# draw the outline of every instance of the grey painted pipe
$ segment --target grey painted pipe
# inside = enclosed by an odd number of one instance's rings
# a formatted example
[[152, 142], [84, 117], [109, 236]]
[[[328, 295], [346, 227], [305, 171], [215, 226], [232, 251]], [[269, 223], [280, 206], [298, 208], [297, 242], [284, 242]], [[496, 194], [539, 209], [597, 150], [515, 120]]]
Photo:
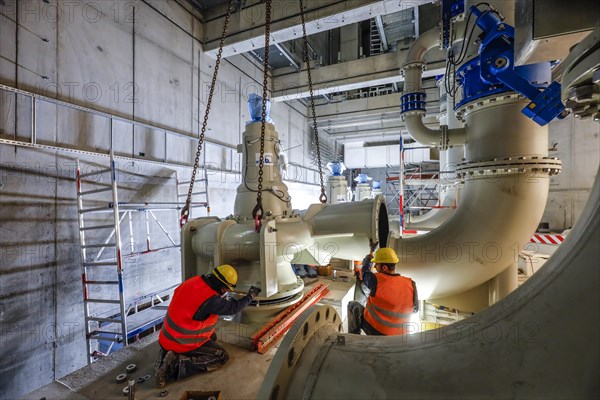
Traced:
[[[395, 248], [401, 261], [398, 267], [401, 273], [411, 277], [417, 282], [420, 298], [426, 299], [450, 296], [472, 289], [491, 279], [510, 266], [514, 264], [519, 251], [535, 230], [544, 210], [548, 191], [549, 177], [545, 174], [517, 173], [466, 179], [459, 205], [452, 217], [432, 232], [416, 237], [400, 239], [391, 237], [389, 246]], [[526, 157], [542, 157], [547, 155], [547, 128], [541, 127], [523, 116], [519, 111], [526, 104], [522, 101], [508, 99], [506, 103], [488, 105], [472, 111], [467, 117], [467, 126], [473, 126], [477, 129], [470, 129], [466, 147], [467, 160], [477, 162], [495, 159]], [[507, 130], [504, 125], [505, 120], [512, 120], [511, 128]], [[481, 304], [475, 307], [474, 311], [480, 308]]]
[[[464, 146], [450, 148], [444, 151], [440, 151], [440, 181], [444, 186], [439, 195], [439, 205], [445, 208], [439, 208], [433, 209], [423, 215], [412, 217], [406, 220], [405, 228], [414, 230], [429, 231], [437, 228], [453, 215], [459, 200], [463, 185], [457, 179], [455, 173], [456, 167], [461, 163], [464, 156]], [[455, 111], [446, 101], [440, 101], [440, 109], [439, 120], [441, 125], [446, 125], [450, 128], [456, 128], [464, 126], [456, 117]], [[447, 98], [444, 84], [438, 83], [440, 91], [440, 98]]]
[[[428, 234], [417, 237], [400, 239], [392, 237], [389, 245], [395, 248], [400, 256], [399, 270], [416, 281], [421, 299], [438, 299], [456, 295], [474, 289], [515, 265], [518, 253], [534, 231], [542, 215], [546, 202], [549, 180], [546, 174], [537, 175], [531, 180], [525, 173], [509, 168], [504, 168], [510, 174], [498, 175], [496, 179], [471, 179], [467, 179], [458, 209], [446, 222]], [[473, 163], [495, 160], [529, 159], [547, 156], [547, 128], [540, 127], [523, 116], [520, 111], [526, 104], [515, 97], [502, 97], [490, 102], [481, 101], [476, 104], [471, 103], [465, 113], [465, 128], [447, 129], [450, 144], [464, 140], [466, 162]], [[439, 30], [435, 28], [416, 39], [409, 51], [409, 57], [403, 67], [407, 91], [420, 90], [424, 55], [431, 49], [439, 45]], [[423, 112], [413, 112], [406, 115], [406, 127], [416, 140], [426, 145], [440, 143], [441, 131], [426, 128], [422, 121]], [[489, 300], [483, 290], [478, 293], [479, 300], [470, 300], [471, 305], [468, 310], [476, 311], [485, 306]], [[505, 129], [507, 120], [511, 122], [510, 129]]]
[[226, 263], [236, 266], [239, 275], [238, 286], [243, 290], [253, 285], [263, 288], [262, 296], [270, 299], [285, 298], [302, 291], [303, 283], [293, 272], [290, 262], [326, 265], [333, 256], [349, 259], [361, 259], [369, 250], [369, 239], [386, 243], [389, 232], [387, 210], [382, 196], [367, 201], [336, 204], [313, 204], [305, 212], [293, 213], [291, 206], [291, 199], [278, 167], [279, 138], [274, 125], [269, 123], [265, 125], [262, 205], [265, 211], [260, 232], [256, 232], [252, 212], [256, 204], [258, 169], [257, 165], [260, 153], [261, 122], [247, 124], [243, 137], [243, 144], [237, 147], [243, 158], [243, 182], [238, 186], [233, 215], [226, 219], [211, 217], [193, 219], [182, 230], [182, 253], [183, 279], [209, 272], [212, 267]]
[[[298, 360], [284, 378], [261, 388], [258, 399], [271, 398], [275, 385], [279, 386], [279, 399], [364, 399], [368, 398], [409, 399], [418, 398], [439, 399], [490, 398], [571, 398], [596, 399], [600, 390], [599, 372], [600, 346], [599, 340], [600, 277], [598, 273], [600, 232], [600, 174], [597, 174], [594, 186], [578, 223], [549, 261], [524, 284], [500, 302], [472, 317], [443, 328], [395, 337], [360, 336], [351, 334], [333, 335], [330, 339], [310, 342], [302, 349], [295, 349]], [[269, 370], [266, 375], [270, 377], [279, 371]], [[291, 384], [301, 379], [302, 385]]]
[[[424, 58], [426, 53], [440, 44], [440, 33], [438, 28], [433, 28], [418, 37], [409, 49], [406, 60], [401, 69], [405, 77], [404, 86], [404, 92], [418, 92], [422, 90], [422, 73], [425, 65]], [[418, 142], [426, 146], [435, 147], [439, 146], [442, 138], [442, 129], [431, 129], [425, 126], [423, 120], [424, 112], [413, 112], [404, 115], [406, 127], [413, 138]], [[465, 142], [466, 132], [464, 128], [447, 129], [448, 142], [447, 145], [454, 146], [461, 145]], [[464, 28], [464, 21], [456, 25], [457, 32]]]

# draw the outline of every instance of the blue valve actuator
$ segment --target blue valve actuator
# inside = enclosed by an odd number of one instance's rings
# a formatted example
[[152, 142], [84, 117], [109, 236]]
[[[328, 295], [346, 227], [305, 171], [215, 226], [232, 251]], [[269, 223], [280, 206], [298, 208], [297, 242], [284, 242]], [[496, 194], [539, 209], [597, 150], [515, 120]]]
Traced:
[[329, 169], [333, 176], [341, 176], [342, 174], [346, 169], [344, 163], [340, 161], [335, 161], [337, 162], [329, 162], [327, 165], [328, 169]]
[[370, 177], [367, 176], [369, 175], [362, 173], [361, 173], [353, 180], [361, 184], [368, 183], [368, 181], [372, 180], [372, 178]]
[[[262, 122], [262, 96], [253, 93], [249, 95], [248, 105], [251, 118], [251, 122]], [[267, 100], [266, 105], [266, 116], [265, 121], [269, 123], [274, 123], [270, 116], [270, 100]]]

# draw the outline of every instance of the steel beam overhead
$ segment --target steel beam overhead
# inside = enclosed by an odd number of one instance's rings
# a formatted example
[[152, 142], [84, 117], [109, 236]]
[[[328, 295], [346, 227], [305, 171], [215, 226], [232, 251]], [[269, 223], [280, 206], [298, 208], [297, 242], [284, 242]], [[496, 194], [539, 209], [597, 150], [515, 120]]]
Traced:
[[383, 22], [381, 15], [375, 17], [375, 21], [381, 40], [383, 50], [386, 52], [388, 51], [388, 45], [384, 27]]
[[[380, 0], [376, 1], [354, 0], [312, 0], [306, 2], [305, 14], [307, 35], [330, 30], [346, 25], [411, 8], [417, 3], [427, 3], [431, 0]], [[233, 14], [229, 24], [228, 36], [223, 49], [223, 58], [244, 53], [264, 47], [264, 30], [265, 3], [254, 3]], [[271, 43], [279, 43], [302, 37], [302, 31], [299, 2], [272, 2]], [[225, 15], [210, 19], [205, 25], [204, 52], [212, 58], [216, 58]]]
[[274, 45], [289, 62], [292, 67], [297, 70], [297, 71], [301, 69], [299, 64], [298, 64], [294, 58], [290, 53], [285, 46], [279, 43], [274, 43]]

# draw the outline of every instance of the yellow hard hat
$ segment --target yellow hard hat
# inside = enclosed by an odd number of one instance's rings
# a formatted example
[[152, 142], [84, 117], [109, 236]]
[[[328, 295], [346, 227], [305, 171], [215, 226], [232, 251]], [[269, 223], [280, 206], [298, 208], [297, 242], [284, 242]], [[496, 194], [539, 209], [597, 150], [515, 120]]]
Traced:
[[236, 270], [232, 266], [227, 264], [223, 264], [213, 269], [212, 273], [218, 279], [228, 287], [232, 290], [236, 285], [238, 279], [238, 275]]
[[377, 250], [372, 261], [374, 263], [383, 264], [394, 263], [398, 263], [399, 259], [396, 253], [392, 248], [384, 247]]

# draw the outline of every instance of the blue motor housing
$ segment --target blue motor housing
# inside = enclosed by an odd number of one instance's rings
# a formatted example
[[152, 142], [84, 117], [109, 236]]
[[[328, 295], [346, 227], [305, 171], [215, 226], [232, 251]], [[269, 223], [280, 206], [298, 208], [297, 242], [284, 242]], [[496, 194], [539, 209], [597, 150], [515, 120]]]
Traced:
[[551, 62], [546, 62], [516, 67], [514, 63], [514, 28], [503, 22], [498, 13], [491, 8], [483, 11], [472, 5], [470, 10], [476, 18], [475, 22], [482, 31], [479, 55], [461, 66], [457, 72], [456, 79], [462, 85], [463, 95], [462, 100], [457, 104], [456, 108], [480, 98], [513, 91], [520, 93], [531, 101], [521, 112], [543, 127], [554, 118], [565, 118], [564, 107], [560, 98], [560, 85], [556, 82], [551, 82]]
[[[491, 82], [483, 80], [481, 76], [480, 57], [477, 57], [462, 65], [456, 73], [457, 82], [462, 86], [462, 99], [456, 106], [457, 109], [465, 104], [483, 97], [514, 91], [515, 90], [498, 80]], [[549, 86], [551, 79], [551, 68], [552, 64], [548, 62], [543, 63], [514, 67], [514, 72], [524, 79], [531, 83], [531, 85], [537, 89], [543, 89]]]

